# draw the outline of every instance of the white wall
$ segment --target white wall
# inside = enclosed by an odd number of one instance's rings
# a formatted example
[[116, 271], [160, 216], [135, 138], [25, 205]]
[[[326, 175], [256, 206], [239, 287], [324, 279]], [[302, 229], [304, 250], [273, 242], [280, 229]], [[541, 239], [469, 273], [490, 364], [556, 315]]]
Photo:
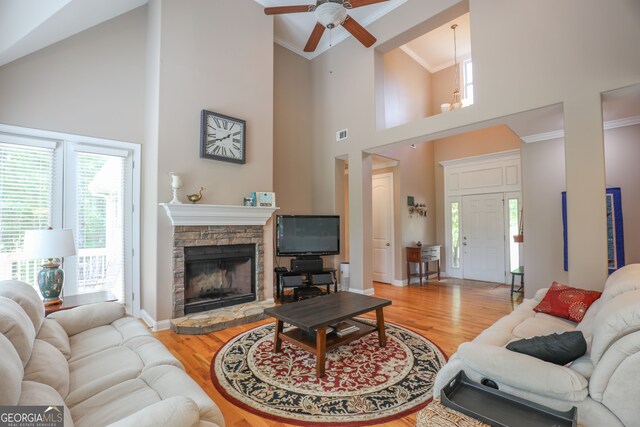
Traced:
[[[356, 206], [366, 202], [369, 182], [359, 174], [368, 167], [361, 151], [379, 151], [381, 147], [400, 142], [406, 144], [441, 138], [462, 131], [486, 126], [485, 122], [500, 123], [499, 119], [507, 115], [564, 102], [567, 186], [574, 196], [569, 203], [570, 231], [570, 278], [588, 288], [600, 288], [606, 276], [606, 255], [604, 193], [605, 182], [600, 99], [601, 92], [638, 83], [640, 79], [640, 56], [628, 54], [636, 50], [635, 41], [640, 39], [640, 27], [637, 20], [640, 4], [632, 0], [622, 0], [609, 4], [594, 0], [542, 1], [534, 2], [506, 0], [485, 1], [471, 0], [469, 4], [471, 23], [471, 39], [474, 57], [475, 105], [447, 114], [440, 114], [384, 130], [376, 131], [375, 50], [364, 48], [351, 37], [313, 60], [312, 71], [315, 126], [314, 131], [314, 158], [320, 159], [314, 171], [314, 198], [320, 206], [334, 205], [334, 157], [348, 155], [350, 171], [358, 171], [350, 176], [350, 253], [352, 281], [370, 287], [367, 259], [362, 255], [371, 253], [366, 222], [369, 206]], [[393, 40], [407, 29], [419, 25], [456, 2], [408, 2], [367, 27], [385, 47]], [[351, 138], [347, 146], [334, 143], [335, 130], [349, 127]], [[335, 102], [348, 93], [348, 102]], [[580, 206], [593, 206], [592, 210], [584, 212]], [[603, 230], [587, 233], [583, 230]]]

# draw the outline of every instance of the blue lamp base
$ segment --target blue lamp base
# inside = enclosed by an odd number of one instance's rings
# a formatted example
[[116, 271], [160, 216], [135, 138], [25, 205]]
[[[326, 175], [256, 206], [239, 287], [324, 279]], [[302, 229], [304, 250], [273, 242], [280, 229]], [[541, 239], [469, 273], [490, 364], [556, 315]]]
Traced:
[[37, 280], [45, 305], [57, 304], [61, 302], [60, 295], [62, 291], [64, 280], [64, 274], [63, 269], [59, 268], [59, 264], [51, 263], [43, 265], [37, 276]]

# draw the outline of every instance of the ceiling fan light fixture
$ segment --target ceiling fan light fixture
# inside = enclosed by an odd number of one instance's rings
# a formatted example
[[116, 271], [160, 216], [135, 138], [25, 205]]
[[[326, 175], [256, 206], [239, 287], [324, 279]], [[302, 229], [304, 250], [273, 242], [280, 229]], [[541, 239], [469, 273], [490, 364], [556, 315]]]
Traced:
[[329, 2], [320, 4], [316, 7], [315, 12], [316, 19], [325, 27], [331, 29], [342, 24], [347, 17], [347, 11], [341, 3]]

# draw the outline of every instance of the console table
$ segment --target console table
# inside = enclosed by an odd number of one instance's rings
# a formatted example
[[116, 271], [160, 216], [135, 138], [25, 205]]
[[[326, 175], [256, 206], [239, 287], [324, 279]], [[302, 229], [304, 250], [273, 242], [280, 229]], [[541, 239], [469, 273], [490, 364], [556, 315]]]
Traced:
[[[439, 281], [440, 279], [440, 251], [441, 245], [425, 245], [418, 247], [406, 247], [408, 285], [411, 281], [411, 277], [418, 276], [421, 287], [422, 285], [422, 280], [424, 276], [428, 280], [429, 275], [436, 274]], [[420, 272], [411, 274], [411, 263], [418, 263]], [[437, 266], [437, 270], [431, 271], [429, 269], [429, 263], [435, 262]], [[425, 265], [425, 270], [423, 270], [423, 262]]]
[[48, 315], [54, 312], [74, 308], [79, 306], [93, 304], [103, 302], [110, 302], [119, 300], [111, 291], [98, 291], [96, 292], [74, 295], [70, 295], [64, 296], [61, 303], [45, 306], [45, 315]]

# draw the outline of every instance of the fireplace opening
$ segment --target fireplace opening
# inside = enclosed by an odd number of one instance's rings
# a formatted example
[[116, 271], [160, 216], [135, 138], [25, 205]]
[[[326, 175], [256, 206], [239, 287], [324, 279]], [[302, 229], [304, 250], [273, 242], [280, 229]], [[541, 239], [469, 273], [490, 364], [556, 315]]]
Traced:
[[242, 244], [240, 245], [226, 245], [185, 247], [185, 286], [184, 293], [185, 299], [184, 310], [185, 314], [193, 313], [255, 301], [256, 297], [256, 264], [255, 260], [256, 250], [255, 244]]

